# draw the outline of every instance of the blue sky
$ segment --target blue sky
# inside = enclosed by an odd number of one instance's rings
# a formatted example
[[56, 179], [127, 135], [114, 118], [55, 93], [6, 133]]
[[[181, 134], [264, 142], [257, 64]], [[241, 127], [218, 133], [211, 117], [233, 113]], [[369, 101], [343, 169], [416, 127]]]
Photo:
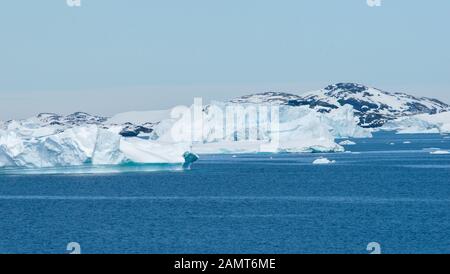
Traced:
[[129, 110], [163, 109], [178, 104], [191, 104], [194, 96], [221, 100], [248, 93], [263, 91], [285, 91], [298, 93], [321, 88], [334, 82], [357, 82], [393, 91], [403, 91], [417, 95], [435, 97], [450, 102], [450, 0], [383, 0], [380, 7], [369, 8], [365, 0], [165, 0], [83, 0], [80, 8], [69, 8], [64, 0], [4, 0], [0, 9], [0, 119], [23, 118], [45, 111], [65, 113], [81, 110], [106, 115]]

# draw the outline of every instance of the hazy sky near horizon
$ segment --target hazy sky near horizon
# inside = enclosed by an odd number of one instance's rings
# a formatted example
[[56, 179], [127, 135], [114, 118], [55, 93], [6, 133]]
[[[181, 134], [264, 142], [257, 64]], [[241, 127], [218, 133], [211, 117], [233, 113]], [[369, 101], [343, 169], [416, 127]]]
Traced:
[[201, 96], [207, 101], [211, 99], [223, 100], [248, 93], [266, 91], [281, 91], [297, 93], [318, 89], [335, 82], [356, 82], [390, 91], [403, 91], [415, 95], [433, 97], [450, 102], [450, 0], [381, 0], [381, 7], [369, 7], [365, 0], [163, 0], [81, 0], [81, 7], [68, 7], [65, 0], [28, 1], [24, 0], [4, 0], [0, 7], [0, 120], [28, 117], [40, 112], [56, 112], [65, 114], [76, 111], [105, 115], [132, 110], [164, 109], [179, 104], [192, 104], [194, 96]]

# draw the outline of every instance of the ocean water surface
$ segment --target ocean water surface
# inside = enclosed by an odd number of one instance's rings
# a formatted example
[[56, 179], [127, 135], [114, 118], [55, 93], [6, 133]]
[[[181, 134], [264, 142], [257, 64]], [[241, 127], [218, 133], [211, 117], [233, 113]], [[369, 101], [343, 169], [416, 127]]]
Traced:
[[[369, 242], [379, 242], [383, 253], [450, 253], [450, 155], [429, 154], [435, 149], [450, 149], [450, 138], [439, 135], [397, 135], [390, 133], [377, 133], [373, 139], [355, 139], [356, 145], [345, 147], [349, 152], [330, 154], [220, 155], [204, 156], [187, 171], [171, 170], [149, 172], [138, 170], [123, 170], [135, 172], [108, 172], [100, 174], [34, 174], [18, 170], [0, 171], [0, 253], [65, 253], [68, 242], [79, 242], [83, 253], [367, 253], [366, 247]], [[330, 165], [311, 165], [320, 155], [337, 162]]]

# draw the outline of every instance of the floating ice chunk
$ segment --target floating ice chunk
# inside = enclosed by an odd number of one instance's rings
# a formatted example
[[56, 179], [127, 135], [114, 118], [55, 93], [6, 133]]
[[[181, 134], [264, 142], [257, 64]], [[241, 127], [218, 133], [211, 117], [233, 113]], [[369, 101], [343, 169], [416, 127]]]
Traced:
[[404, 141], [403, 144], [411, 144], [411, 141]]
[[183, 163], [183, 168], [187, 169], [191, 169], [190, 168], [192, 164], [193, 163], [199, 159], [199, 156], [197, 154], [189, 152], [185, 152], [183, 155], [183, 157], [185, 160], [184, 165]]
[[332, 164], [336, 162], [335, 160], [330, 160], [324, 157], [321, 157], [313, 161], [313, 164], [318, 165], [328, 164]]
[[348, 140], [343, 140], [345, 141], [342, 141], [338, 144], [342, 146], [349, 145], [356, 145], [356, 143], [352, 141]]
[[434, 150], [436, 151], [431, 151], [430, 154], [443, 155], [450, 154], [450, 151], [444, 150]]

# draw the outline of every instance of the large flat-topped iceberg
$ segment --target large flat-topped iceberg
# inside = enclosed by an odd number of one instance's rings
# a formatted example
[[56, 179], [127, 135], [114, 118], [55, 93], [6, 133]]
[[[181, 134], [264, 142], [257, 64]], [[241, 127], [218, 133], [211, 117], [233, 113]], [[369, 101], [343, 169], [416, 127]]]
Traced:
[[172, 144], [133, 137], [129, 138], [119, 135], [120, 127], [103, 128], [95, 125], [77, 126], [49, 135], [35, 137], [37, 131], [42, 131], [38, 128], [31, 129], [23, 136], [24, 130], [12, 131], [0, 130], [0, 167], [26, 167], [35, 168], [84, 165], [88, 164], [95, 165], [117, 165], [129, 163], [146, 164], [171, 164], [183, 166], [188, 166], [192, 160], [197, 158], [189, 156], [190, 145], [182, 143]]

